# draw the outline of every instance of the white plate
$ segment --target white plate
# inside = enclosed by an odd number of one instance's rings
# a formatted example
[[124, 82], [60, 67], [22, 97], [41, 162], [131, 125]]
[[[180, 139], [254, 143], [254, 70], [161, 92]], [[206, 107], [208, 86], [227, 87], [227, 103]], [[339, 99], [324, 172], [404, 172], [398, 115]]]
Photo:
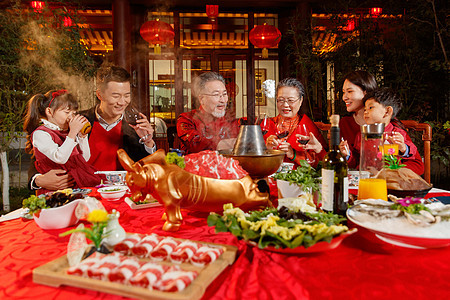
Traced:
[[375, 233], [377, 237], [385, 242], [398, 246], [419, 249], [436, 248], [445, 247], [450, 245], [450, 222], [448, 221], [435, 224], [428, 227], [419, 227], [408, 222], [405, 217], [401, 217], [382, 220], [377, 220], [371, 217], [370, 221], [363, 221], [357, 217], [363, 214], [350, 209], [347, 210], [347, 217], [352, 222]]
[[128, 196], [127, 198], [126, 196], [125, 201], [132, 209], [136, 209], [136, 210], [140, 209], [144, 209], [146, 208], [162, 206], [163, 205], [158, 202], [155, 202], [143, 204], [137, 204], [132, 201]]

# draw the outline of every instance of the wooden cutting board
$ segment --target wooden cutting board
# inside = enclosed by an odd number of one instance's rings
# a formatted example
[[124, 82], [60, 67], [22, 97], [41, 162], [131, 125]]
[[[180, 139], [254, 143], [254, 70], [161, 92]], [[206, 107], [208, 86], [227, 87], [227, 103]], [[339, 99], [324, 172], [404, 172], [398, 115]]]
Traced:
[[[33, 280], [35, 283], [42, 284], [54, 287], [65, 285], [88, 289], [128, 297], [143, 299], [172, 299], [176, 300], [187, 299], [200, 299], [211, 282], [228, 266], [234, 263], [237, 251], [237, 247], [229, 245], [217, 244], [200, 241], [194, 241], [203, 244], [223, 247], [224, 252], [217, 260], [203, 267], [198, 267], [188, 263], [178, 264], [183, 269], [192, 271], [194, 270], [199, 273], [190, 285], [180, 292], [165, 292], [126, 285], [118, 283], [93, 279], [74, 275], [68, 275], [66, 271], [70, 267], [66, 255], [65, 255], [34, 269], [33, 272]], [[168, 265], [175, 265], [167, 261], [157, 263]], [[177, 240], [184, 241], [184, 239], [173, 238]], [[148, 259], [142, 259], [146, 261], [151, 261]]]

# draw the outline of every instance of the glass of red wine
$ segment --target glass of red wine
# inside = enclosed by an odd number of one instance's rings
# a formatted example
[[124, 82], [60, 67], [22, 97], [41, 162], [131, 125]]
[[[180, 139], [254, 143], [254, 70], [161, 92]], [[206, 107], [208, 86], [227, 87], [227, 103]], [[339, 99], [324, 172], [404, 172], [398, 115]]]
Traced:
[[289, 134], [289, 131], [287, 130], [283, 130], [283, 124], [279, 125], [277, 127], [276, 135], [278, 139], [282, 139], [286, 138]]
[[262, 118], [260, 125], [262, 132], [263, 136], [267, 134], [269, 130], [269, 126], [268, 117], [264, 112], [263, 116], [264, 114], [263, 118], [260, 117], [261, 120]]
[[133, 107], [129, 107], [125, 112], [125, 118], [129, 125], [137, 125], [137, 120], [144, 118], [142, 117], [137, 109]]
[[303, 137], [299, 137], [297, 141], [298, 143], [302, 145], [306, 145], [309, 142], [310, 138], [310, 132], [306, 126], [305, 124], [302, 124], [298, 126], [297, 130], [297, 134], [303, 135], [301, 136]]

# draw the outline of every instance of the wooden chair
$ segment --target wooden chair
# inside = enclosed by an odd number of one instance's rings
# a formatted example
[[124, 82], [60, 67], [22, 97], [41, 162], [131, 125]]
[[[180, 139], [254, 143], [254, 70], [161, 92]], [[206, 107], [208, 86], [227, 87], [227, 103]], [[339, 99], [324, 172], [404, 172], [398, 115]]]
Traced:
[[[409, 130], [422, 131], [422, 135], [421, 138], [423, 142], [423, 146], [424, 150], [423, 149], [424, 171], [424, 178], [429, 184], [431, 180], [430, 166], [431, 166], [430, 154], [431, 150], [432, 130], [431, 125], [424, 123], [420, 123], [416, 121], [412, 120], [401, 120], [402, 124]], [[329, 140], [329, 133], [331, 124], [327, 124], [322, 122], [314, 122], [317, 127], [323, 132], [327, 131], [328, 135], [327, 137]]]
[[431, 148], [432, 133], [432, 129], [430, 125], [426, 123], [420, 123], [416, 121], [412, 120], [401, 120], [402, 124], [409, 130], [420, 131], [422, 132], [423, 149], [424, 148], [423, 152], [424, 166], [424, 178], [429, 184], [431, 180], [430, 166], [431, 164], [430, 156]]
[[[326, 141], [329, 141], [330, 137], [330, 132], [331, 124], [329, 124], [321, 122], [314, 122], [315, 124], [318, 128], [323, 134], [323, 138], [324, 137]], [[326, 135], [324, 134], [326, 131]]]

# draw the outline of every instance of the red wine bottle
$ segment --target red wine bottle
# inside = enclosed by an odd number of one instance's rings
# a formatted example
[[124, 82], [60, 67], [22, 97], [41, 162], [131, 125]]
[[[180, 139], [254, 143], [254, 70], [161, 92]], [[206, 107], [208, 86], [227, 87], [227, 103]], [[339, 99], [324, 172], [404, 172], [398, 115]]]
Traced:
[[339, 115], [332, 115], [330, 119], [331, 124], [330, 135], [331, 133], [330, 144], [330, 149], [323, 161], [322, 174], [322, 210], [338, 214], [345, 215], [347, 209], [348, 197], [348, 167], [346, 159], [342, 155], [339, 149], [340, 138], [339, 119]]

